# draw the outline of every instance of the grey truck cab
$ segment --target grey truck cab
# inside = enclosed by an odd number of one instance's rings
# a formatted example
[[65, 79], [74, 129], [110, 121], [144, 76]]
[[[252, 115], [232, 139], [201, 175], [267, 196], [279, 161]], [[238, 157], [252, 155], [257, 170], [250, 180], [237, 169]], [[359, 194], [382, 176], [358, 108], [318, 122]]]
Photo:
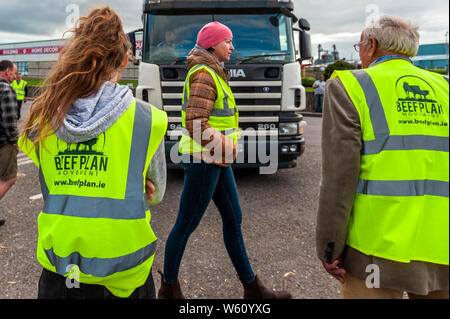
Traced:
[[[230, 27], [234, 36], [233, 43], [235, 48], [229, 62], [224, 65], [230, 72], [231, 78], [229, 83], [234, 95], [240, 115], [239, 120], [242, 133], [239, 143], [239, 151], [234, 167], [270, 167], [276, 169], [266, 169], [266, 173], [274, 172], [279, 168], [295, 167], [298, 157], [303, 153], [305, 146], [302, 128], [302, 116], [298, 112], [305, 109], [305, 89], [301, 83], [301, 71], [300, 64], [302, 60], [311, 58], [311, 45], [308, 33], [309, 25], [305, 19], [298, 20], [293, 13], [293, 4], [290, 0], [254, 1], [250, 0], [240, 1], [192, 1], [148, 0], [144, 2], [142, 19], [143, 23], [142, 60], [139, 67], [139, 78], [136, 96], [167, 112], [169, 120], [169, 124], [165, 142], [166, 155], [169, 168], [179, 165], [178, 142], [182, 134], [181, 119], [181, 105], [184, 81], [188, 71], [185, 65], [186, 57], [195, 44], [198, 31], [206, 24], [213, 21], [218, 21]], [[134, 32], [130, 37], [134, 44]]]

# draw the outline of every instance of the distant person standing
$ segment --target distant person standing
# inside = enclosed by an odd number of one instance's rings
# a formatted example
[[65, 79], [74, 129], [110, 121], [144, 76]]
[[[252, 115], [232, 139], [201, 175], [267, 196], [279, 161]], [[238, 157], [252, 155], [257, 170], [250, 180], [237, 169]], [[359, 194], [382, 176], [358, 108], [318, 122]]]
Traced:
[[[17, 142], [18, 137], [16, 109], [17, 105], [16, 94], [9, 84], [15, 79], [17, 68], [11, 61], [4, 60], [0, 62], [0, 201], [6, 193], [16, 181], [17, 171], [17, 155], [18, 151]], [[4, 220], [0, 220], [0, 226], [4, 224]]]
[[316, 112], [322, 112], [323, 102], [325, 87], [326, 82], [324, 80], [324, 76], [319, 76], [319, 80], [315, 81], [312, 87], [315, 89], [314, 95], [315, 99], [314, 110]]
[[28, 89], [26, 81], [22, 79], [22, 75], [21, 73], [17, 73], [16, 75], [16, 79], [11, 83], [11, 85], [14, 89], [16, 91], [18, 108], [17, 113], [18, 117], [17, 118], [19, 121], [21, 110], [22, 104], [27, 102]]

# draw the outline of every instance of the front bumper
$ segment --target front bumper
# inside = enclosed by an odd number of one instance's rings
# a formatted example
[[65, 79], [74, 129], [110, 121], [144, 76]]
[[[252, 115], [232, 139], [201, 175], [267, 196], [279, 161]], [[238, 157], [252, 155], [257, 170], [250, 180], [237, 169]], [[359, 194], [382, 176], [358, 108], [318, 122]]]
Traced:
[[[301, 156], [305, 149], [305, 139], [303, 135], [298, 136], [267, 138], [263, 140], [259, 140], [249, 139], [245, 137], [239, 141], [239, 151], [235, 163], [232, 164], [232, 167], [237, 169], [246, 168], [276, 167], [277, 169], [297, 167], [297, 158]], [[170, 140], [166, 139], [165, 145], [167, 165], [169, 169], [181, 169], [180, 163], [181, 157], [178, 153], [178, 141]], [[286, 152], [282, 152], [283, 146], [288, 146], [289, 150]], [[290, 151], [295, 149], [295, 151]]]

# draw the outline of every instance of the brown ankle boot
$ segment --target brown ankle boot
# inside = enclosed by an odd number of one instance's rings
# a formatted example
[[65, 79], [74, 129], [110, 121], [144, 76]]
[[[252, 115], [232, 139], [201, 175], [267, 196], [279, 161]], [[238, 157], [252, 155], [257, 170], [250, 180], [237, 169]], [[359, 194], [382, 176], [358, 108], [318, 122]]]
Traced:
[[161, 286], [158, 292], [157, 300], [158, 299], [186, 299], [181, 290], [180, 284], [178, 278], [176, 281], [173, 285], [170, 285], [164, 281], [163, 274], [159, 269], [158, 272], [161, 276]]
[[287, 291], [281, 291], [277, 292], [269, 289], [264, 286], [257, 276], [255, 276], [255, 280], [249, 284], [243, 284], [244, 288], [244, 299], [292, 299], [292, 295]]

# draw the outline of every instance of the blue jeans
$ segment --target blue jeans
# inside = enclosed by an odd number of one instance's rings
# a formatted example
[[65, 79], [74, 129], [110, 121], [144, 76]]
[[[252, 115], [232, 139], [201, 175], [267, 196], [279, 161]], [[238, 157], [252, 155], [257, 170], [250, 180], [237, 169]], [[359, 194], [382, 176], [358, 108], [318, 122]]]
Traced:
[[209, 204], [213, 200], [220, 213], [223, 224], [223, 238], [227, 251], [242, 283], [251, 283], [255, 277], [246, 252], [241, 229], [242, 213], [239, 201], [237, 188], [231, 167], [220, 167], [216, 165], [204, 163], [186, 163], [190, 160], [194, 161], [192, 157], [185, 158], [181, 161], [184, 171], [184, 185], [181, 197], [178, 215], [176, 222], [168, 237], [165, 248], [164, 273], [164, 279], [168, 284], [172, 284], [177, 280], [181, 261], [189, 237], [200, 223], [201, 219]]
[[322, 112], [323, 104], [323, 99], [324, 95], [322, 94], [315, 94], [314, 96], [315, 100], [314, 107], [314, 111], [318, 112]]

